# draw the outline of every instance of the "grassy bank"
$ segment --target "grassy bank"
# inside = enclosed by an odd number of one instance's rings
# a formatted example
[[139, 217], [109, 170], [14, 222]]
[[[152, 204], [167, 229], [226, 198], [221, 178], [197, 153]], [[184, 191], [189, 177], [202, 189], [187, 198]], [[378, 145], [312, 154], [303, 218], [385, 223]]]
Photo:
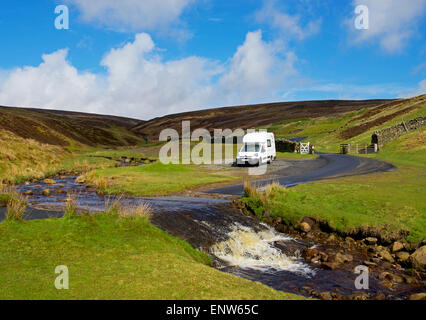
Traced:
[[61, 148], [56, 146], [41, 143], [31, 139], [24, 139], [15, 135], [8, 131], [0, 129], [0, 181], [11, 183], [16, 183], [25, 181], [32, 178], [41, 179], [54, 172], [61, 164], [64, 158], [70, 155]]
[[92, 170], [102, 168], [114, 167], [120, 164], [119, 160], [122, 157], [134, 158], [138, 159], [147, 157], [141, 151], [133, 148], [108, 149], [97, 147], [81, 146], [73, 148], [65, 148], [48, 144], [44, 144], [32, 139], [25, 139], [18, 136], [9, 131], [0, 129], [0, 182], [12, 184], [19, 183], [35, 179], [40, 180], [53, 175], [57, 174], [62, 171], [69, 172], [78, 172], [83, 173]]
[[167, 195], [199, 186], [232, 180], [236, 178], [223, 172], [219, 173], [213, 172], [199, 166], [179, 165], [166, 165], [159, 162], [151, 164], [137, 167], [130, 167], [110, 168], [93, 171], [80, 178], [87, 183], [96, 187], [100, 191], [111, 194], [123, 194], [135, 196], [152, 196]]
[[250, 196], [243, 197], [242, 201], [260, 216], [266, 209], [271, 213], [271, 217], [282, 217], [287, 224], [297, 225], [302, 218], [306, 216], [319, 218], [327, 220], [331, 225], [339, 230], [349, 230], [363, 226], [384, 228], [383, 232], [392, 232], [404, 229], [410, 232], [407, 241], [416, 242], [426, 237], [426, 201], [425, 195], [426, 167], [426, 153], [425, 144], [426, 130], [422, 129], [408, 134], [384, 147], [380, 153], [372, 157], [390, 162], [397, 166], [398, 170], [393, 172], [343, 178], [306, 184], [287, 189], [280, 187], [274, 187], [269, 190], [267, 195], [256, 192]]
[[[0, 299], [293, 299], [301, 297], [276, 291], [266, 286], [223, 273], [208, 266], [211, 260], [207, 255], [192, 248], [188, 244], [173, 237], [150, 224], [147, 218], [121, 218], [105, 214], [98, 214], [34, 221], [0, 223]], [[66, 265], [69, 270], [69, 290], [58, 290], [54, 288], [55, 268], [59, 265]]]

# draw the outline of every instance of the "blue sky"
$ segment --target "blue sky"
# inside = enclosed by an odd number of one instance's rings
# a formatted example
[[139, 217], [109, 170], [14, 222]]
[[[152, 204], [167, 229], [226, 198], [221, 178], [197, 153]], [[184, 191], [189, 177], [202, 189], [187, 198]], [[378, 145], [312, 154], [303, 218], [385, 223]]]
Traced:
[[[233, 0], [166, 0], [162, 1], [146, 0], [60, 0], [13, 0], [0, 3], [0, 35], [3, 44], [0, 53], [0, 104], [105, 113], [147, 119], [165, 114], [219, 106], [279, 101], [323, 99], [355, 99], [404, 97], [426, 93], [426, 0], [401, 1], [397, 0], [286, 0]], [[66, 5], [69, 9], [69, 30], [55, 29], [56, 5]], [[354, 26], [357, 5], [365, 5], [369, 10], [369, 29], [357, 30]]]

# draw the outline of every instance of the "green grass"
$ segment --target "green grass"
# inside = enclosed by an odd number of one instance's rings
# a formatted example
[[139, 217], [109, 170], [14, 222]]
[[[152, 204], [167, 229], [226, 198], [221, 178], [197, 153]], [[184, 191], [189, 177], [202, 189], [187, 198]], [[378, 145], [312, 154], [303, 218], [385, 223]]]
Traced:
[[101, 185], [103, 189], [101, 191], [112, 194], [123, 194], [135, 196], [150, 196], [169, 195], [181, 191], [190, 189], [199, 186], [228, 181], [238, 178], [225, 173], [227, 172], [219, 173], [209, 171], [199, 166], [183, 165], [166, 165], [159, 162], [151, 164], [135, 167], [130, 167], [110, 168], [97, 170], [84, 176], [89, 184], [97, 186]]
[[143, 153], [132, 148], [114, 149], [90, 148], [85, 148], [63, 159], [60, 165], [60, 168], [66, 171], [86, 172], [92, 170], [119, 166], [122, 157], [133, 158], [137, 159], [139, 161], [143, 159], [155, 160], [151, 157], [146, 157]]
[[99, 168], [113, 167], [119, 164], [118, 162], [114, 160], [101, 157], [95, 157], [91, 155], [85, 154], [74, 154], [62, 160], [60, 167], [62, 170], [69, 171], [73, 171], [83, 172]]
[[[219, 271], [209, 266], [211, 260], [207, 255], [192, 248], [185, 242], [171, 236], [150, 224], [147, 218], [121, 218], [105, 214], [97, 214], [57, 219], [17, 222], [0, 222], [0, 299], [303, 299], [303, 297], [276, 291], [264, 285], [239, 278]], [[54, 287], [55, 269], [59, 265], [66, 265], [69, 271], [69, 290], [58, 290]]]
[[381, 228], [385, 227], [387, 231], [392, 232], [403, 229], [408, 230], [410, 234], [407, 240], [417, 242], [426, 237], [426, 199], [425, 195], [426, 167], [426, 156], [425, 141], [426, 129], [421, 129], [410, 133], [384, 147], [382, 151], [373, 157], [391, 162], [398, 167], [398, 171], [330, 180], [301, 185], [288, 189], [278, 187], [269, 192], [267, 197], [259, 195], [242, 198], [243, 202], [261, 216], [262, 211], [269, 210], [272, 217], [280, 216], [289, 224], [297, 224], [303, 217], [308, 216], [326, 219], [331, 225], [340, 230], [349, 230], [362, 226], [368, 226]]

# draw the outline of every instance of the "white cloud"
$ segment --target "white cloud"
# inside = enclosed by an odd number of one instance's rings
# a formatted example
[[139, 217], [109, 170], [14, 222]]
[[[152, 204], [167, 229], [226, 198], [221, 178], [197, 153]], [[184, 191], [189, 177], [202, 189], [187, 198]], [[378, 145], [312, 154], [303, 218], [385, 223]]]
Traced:
[[295, 38], [295, 39], [302, 40], [319, 32], [321, 25], [321, 19], [317, 19], [309, 22], [302, 26], [301, 16], [297, 15], [292, 15], [286, 12], [282, 9], [280, 10], [277, 4], [277, 0], [265, 0], [262, 9], [256, 13], [256, 19], [260, 22], [266, 23], [270, 25], [274, 28], [280, 31], [281, 38], [286, 38], [287, 40]]
[[184, 9], [195, 0], [103, 0], [64, 0], [68, 3], [73, 4], [78, 7], [81, 12], [83, 20], [89, 22], [96, 22], [108, 27], [121, 30], [130, 30], [134, 31], [151, 30], [158, 28], [166, 27], [173, 23], [177, 22]]
[[101, 93], [99, 84], [95, 75], [88, 73], [80, 73], [71, 65], [65, 60], [68, 53], [68, 49], [62, 49], [51, 54], [42, 56], [43, 62], [37, 67], [26, 67], [13, 70], [5, 80], [0, 88], [0, 100], [3, 105], [13, 105], [39, 107], [55, 107], [59, 109], [65, 109], [72, 101], [72, 106], [80, 106], [81, 110], [95, 112], [100, 111], [100, 105], [97, 99]]
[[262, 33], [260, 30], [255, 32], [251, 32], [247, 34], [244, 44], [239, 47], [232, 58], [227, 72], [223, 75], [219, 81], [219, 87], [223, 97], [227, 99], [226, 104], [241, 103], [246, 103], [264, 100], [272, 97], [277, 90], [284, 87], [285, 80], [297, 73], [294, 66], [297, 60], [296, 55], [292, 52], [287, 52], [286, 57], [282, 59], [278, 54], [277, 49], [273, 44], [262, 41]]
[[296, 73], [294, 66], [297, 59], [293, 52], [288, 52], [285, 58], [280, 57], [275, 46], [262, 40], [261, 31], [247, 33], [245, 41], [230, 60], [224, 64], [205, 58], [193, 56], [178, 60], [163, 61], [155, 49], [155, 44], [147, 33], [136, 34], [134, 41], [126, 44], [122, 47], [110, 50], [100, 62], [106, 69], [106, 74], [100, 74], [79, 72], [67, 59], [68, 50], [59, 50], [51, 54], [43, 55], [43, 61], [38, 67], [26, 67], [12, 70], [0, 86], [0, 104], [61, 109], [121, 115], [145, 119], [174, 112], [179, 112], [226, 104], [234, 104], [266, 101], [276, 96], [276, 91], [285, 88], [285, 80]]
[[208, 101], [212, 93], [211, 79], [221, 71], [220, 67], [214, 62], [207, 59], [193, 56], [183, 59], [163, 62], [160, 56], [153, 54], [154, 44], [149, 34], [137, 34], [134, 43], [128, 43], [124, 47], [111, 50], [104, 58], [101, 63], [108, 70], [107, 85], [107, 93], [106, 106], [113, 106], [121, 110], [125, 110], [126, 114], [136, 115], [140, 117], [147, 118], [156, 115], [180, 111], [186, 108], [194, 108], [199, 107]]
[[351, 34], [355, 43], [378, 41], [381, 47], [388, 52], [397, 52], [402, 50], [410, 39], [415, 35], [418, 30], [418, 24], [421, 17], [425, 14], [426, 8], [426, 0], [411, 0], [407, 1], [395, 0], [353, 0], [354, 9], [357, 5], [366, 5], [369, 9], [369, 30], [355, 30], [353, 19], [346, 21], [353, 32]]

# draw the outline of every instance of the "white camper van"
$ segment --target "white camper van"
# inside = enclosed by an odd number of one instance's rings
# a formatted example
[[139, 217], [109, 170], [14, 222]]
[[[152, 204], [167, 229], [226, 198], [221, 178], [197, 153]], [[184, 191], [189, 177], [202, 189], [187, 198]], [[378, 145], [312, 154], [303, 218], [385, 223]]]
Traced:
[[243, 137], [243, 146], [237, 155], [236, 161], [237, 165], [251, 164], [252, 165], [260, 165], [266, 163], [270, 163], [271, 161], [276, 159], [276, 154], [274, 134], [266, 132], [256, 132], [254, 133], [249, 133]]

